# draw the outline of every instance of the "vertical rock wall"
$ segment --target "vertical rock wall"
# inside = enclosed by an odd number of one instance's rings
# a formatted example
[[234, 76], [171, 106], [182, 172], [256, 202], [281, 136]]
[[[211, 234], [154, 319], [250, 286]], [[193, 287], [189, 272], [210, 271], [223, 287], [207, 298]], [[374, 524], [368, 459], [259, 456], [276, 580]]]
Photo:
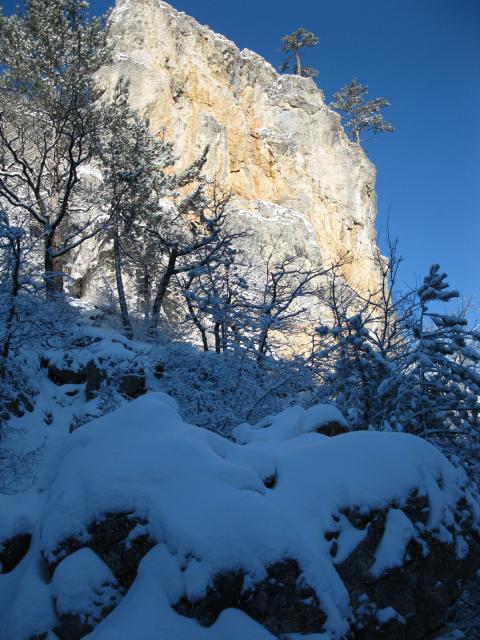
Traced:
[[112, 87], [120, 76], [130, 79], [132, 105], [149, 116], [154, 130], [164, 132], [174, 143], [181, 167], [192, 161], [209, 143], [210, 151], [206, 171], [234, 193], [233, 214], [241, 225], [254, 229], [258, 246], [268, 246], [278, 239], [287, 248], [299, 247], [311, 257], [328, 265], [349, 251], [351, 261], [344, 269], [344, 275], [350, 283], [364, 292], [375, 288], [378, 277], [374, 259], [377, 251], [374, 224], [376, 212], [375, 170], [360, 147], [347, 140], [336, 114], [326, 106], [322, 93], [310, 79], [278, 74], [263, 58], [248, 50], [241, 51], [231, 42], [160, 0], [118, 0], [111, 19], [111, 35], [115, 51], [115, 63], [104, 71], [104, 78]]

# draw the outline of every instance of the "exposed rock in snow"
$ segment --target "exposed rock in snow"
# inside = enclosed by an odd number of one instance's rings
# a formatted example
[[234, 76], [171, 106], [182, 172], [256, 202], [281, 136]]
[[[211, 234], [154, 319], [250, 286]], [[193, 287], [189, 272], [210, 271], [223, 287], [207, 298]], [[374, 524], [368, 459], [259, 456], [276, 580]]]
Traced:
[[[76, 430], [58, 450], [36, 492], [22, 496], [3, 496], [0, 507], [11, 514], [0, 526], [0, 541], [21, 530], [32, 535], [31, 546], [21, 562], [10, 572], [0, 576], [0, 640], [24, 640], [63, 628], [61, 638], [81, 637], [91, 626], [94, 640], [168, 637], [177, 640], [272, 639], [283, 634], [313, 633], [325, 640], [347, 638], [350, 632], [358, 639], [419, 640], [442, 623], [450, 603], [458, 596], [457, 581], [480, 567], [480, 507], [471, 493], [465, 476], [428, 443], [407, 434], [363, 432], [348, 433], [332, 438], [317, 433], [315, 426], [331, 419], [342, 420], [333, 407], [290, 410], [258, 429], [243, 427], [243, 445], [182, 421], [171, 398], [161, 393], [150, 393]], [[265, 439], [249, 437], [262, 431], [271, 434]], [[28, 601], [28, 616], [22, 607]]]
[[108, 567], [91, 549], [85, 547], [65, 557], [56, 570], [52, 582], [52, 593], [59, 622], [54, 631], [61, 640], [71, 640], [85, 636], [104, 618], [116, 607], [121, 598], [116, 578]]

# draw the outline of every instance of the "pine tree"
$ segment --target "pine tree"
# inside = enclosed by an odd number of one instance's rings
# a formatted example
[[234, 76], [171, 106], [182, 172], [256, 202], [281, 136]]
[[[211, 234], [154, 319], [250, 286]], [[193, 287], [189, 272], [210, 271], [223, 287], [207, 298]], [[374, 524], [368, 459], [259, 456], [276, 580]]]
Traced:
[[290, 54], [286, 61], [281, 66], [279, 71], [283, 72], [291, 70], [296, 75], [313, 78], [318, 76], [318, 70], [311, 67], [303, 66], [301, 56], [301, 50], [307, 47], [313, 47], [318, 45], [320, 39], [313, 33], [308, 31], [303, 28], [300, 28], [295, 31], [282, 37], [282, 45], [281, 50], [286, 53]]
[[63, 259], [66, 254], [97, 233], [101, 226], [95, 207], [95, 198], [82, 175], [82, 169], [93, 157], [98, 133], [102, 122], [99, 101], [100, 92], [95, 83], [94, 74], [111, 59], [103, 19], [88, 17], [88, 3], [78, 0], [26, 0], [24, 12], [10, 17], [0, 16], [0, 205], [18, 215], [26, 214], [44, 237], [44, 276], [47, 295], [51, 296], [63, 289]]
[[159, 198], [169, 187], [170, 181], [162, 171], [173, 163], [172, 146], [155, 137], [149, 128], [149, 122], [141, 118], [139, 114], [130, 108], [128, 84], [121, 80], [116, 85], [111, 103], [105, 107], [105, 121], [104, 130], [99, 149], [104, 177], [103, 186], [103, 199], [108, 215], [107, 232], [113, 240], [113, 252], [115, 279], [123, 326], [126, 336], [132, 340], [133, 334], [123, 280], [125, 258], [144, 256], [150, 247], [146, 234], [152, 218], [160, 211]]
[[[339, 313], [336, 324], [332, 326], [323, 325], [317, 330], [322, 346], [314, 355], [314, 362], [323, 364], [324, 376], [324, 393], [343, 411], [349, 422], [350, 427], [354, 430], [379, 427], [383, 410], [377, 391], [383, 380], [392, 374], [392, 366], [374, 345], [368, 323], [361, 313], [350, 316]], [[326, 362], [326, 366], [321, 361]]]
[[451, 290], [446, 280], [447, 275], [440, 272], [439, 265], [433, 265], [418, 292], [418, 315], [410, 322], [411, 347], [406, 357], [401, 374], [397, 378], [397, 393], [393, 418], [402, 429], [426, 437], [434, 437], [438, 439], [472, 437], [478, 439], [480, 423], [480, 350], [480, 334], [469, 330], [467, 321], [458, 314], [446, 314], [432, 309], [432, 305], [437, 306], [459, 296], [458, 291]]
[[368, 86], [360, 84], [355, 78], [350, 83], [338, 91], [333, 96], [333, 100], [330, 105], [333, 109], [339, 112], [345, 127], [347, 134], [351, 140], [359, 144], [361, 141], [362, 134], [369, 131], [373, 133], [386, 132], [393, 132], [394, 128], [391, 124], [385, 121], [381, 110], [391, 105], [386, 99], [381, 97], [369, 100], [366, 99], [368, 91]]

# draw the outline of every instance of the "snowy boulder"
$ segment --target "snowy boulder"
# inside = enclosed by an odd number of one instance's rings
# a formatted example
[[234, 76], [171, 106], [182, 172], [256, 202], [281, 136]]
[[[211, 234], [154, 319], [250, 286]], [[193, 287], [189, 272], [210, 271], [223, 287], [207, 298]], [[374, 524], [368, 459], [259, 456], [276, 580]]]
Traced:
[[40, 363], [42, 367], [47, 369], [48, 379], [58, 386], [69, 385], [84, 385], [86, 401], [94, 400], [105, 383], [127, 399], [134, 399], [146, 393], [146, 376], [141, 355], [134, 350], [126, 339], [97, 330], [90, 329], [91, 335], [80, 334], [74, 343], [79, 349], [66, 352], [62, 349], [50, 349], [41, 358]]
[[141, 370], [133, 373], [126, 373], [120, 376], [118, 387], [120, 393], [127, 398], [134, 399], [146, 393], [146, 379], [144, 371]]
[[[337, 570], [348, 590], [355, 618], [354, 627], [356, 640], [380, 640], [384, 638], [404, 640], [415, 640], [423, 638], [445, 621], [448, 610], [460, 595], [460, 582], [472, 575], [480, 565], [480, 549], [477, 525], [473, 526], [471, 510], [465, 509], [461, 499], [457, 502], [454, 517], [456, 522], [445, 523], [430, 531], [429, 524], [433, 506], [428, 497], [414, 490], [399, 509], [395, 500], [386, 508], [366, 512], [356, 509], [343, 510], [340, 518], [346, 518], [352, 529], [349, 535], [363, 533], [363, 539], [345, 559], [345, 554], [339, 554], [335, 536], [330, 535], [334, 541], [331, 550]], [[345, 536], [346, 529], [339, 526], [338, 537]]]
[[124, 589], [128, 589], [135, 579], [139, 563], [145, 554], [155, 545], [149, 535], [146, 521], [136, 517], [134, 513], [117, 512], [104, 514], [97, 520], [95, 519], [89, 523], [83, 535], [78, 538], [72, 536], [64, 539], [50, 555], [44, 559], [50, 575], [54, 575], [57, 567], [62, 560], [86, 546], [94, 551], [111, 569], [119, 583]]
[[48, 374], [48, 378], [56, 385], [82, 384], [86, 382], [86, 368], [83, 366], [77, 366], [72, 357], [67, 355], [64, 355], [63, 359], [50, 360], [49, 358], [42, 358], [42, 365], [46, 366]]
[[247, 577], [243, 571], [239, 570], [216, 575], [207, 589], [206, 593], [201, 599], [191, 602], [185, 596], [173, 606], [174, 610], [181, 614], [195, 619], [204, 626], [209, 627], [214, 623], [222, 611], [231, 608], [242, 610], [276, 636], [280, 636], [286, 633], [315, 633], [324, 628], [326, 616], [321, 607], [315, 590], [302, 579], [302, 573], [296, 560], [287, 559], [267, 566], [265, 578], [247, 587]]
[[[430, 444], [407, 434], [360, 432], [329, 438], [316, 431], [323, 412], [292, 408], [262, 428], [238, 427], [236, 443], [201, 428], [183, 423], [171, 398], [151, 392], [74, 432], [40, 485], [32, 543], [21, 568], [0, 576], [1, 640], [25, 640], [63, 627], [73, 619], [76, 636], [64, 631], [63, 639], [77, 638], [86, 620], [94, 640], [118, 640], [172, 638], [179, 640], [270, 640], [290, 634], [321, 634], [324, 640], [356, 639], [419, 640], [443, 623], [450, 603], [458, 596], [457, 581], [480, 567], [479, 548], [480, 508], [462, 471], [455, 468]], [[21, 614], [26, 600], [30, 604], [28, 620]], [[324, 409], [323, 414], [330, 421], [332, 408]]]
[[71, 554], [59, 564], [55, 571], [52, 582], [52, 593], [59, 622], [54, 631], [60, 640], [78, 640], [89, 633], [104, 618], [112, 611], [121, 599], [121, 595], [116, 578], [104, 562], [89, 548], [84, 548]]
[[103, 369], [99, 366], [95, 360], [91, 360], [87, 363], [86, 370], [86, 375], [85, 396], [87, 400], [92, 400], [98, 393], [103, 383], [106, 379], [106, 375]]
[[348, 432], [348, 425], [342, 414], [334, 405], [320, 404], [306, 409], [297, 405], [289, 407], [276, 416], [268, 416], [253, 426], [249, 424], [242, 424], [234, 429], [234, 436], [236, 441], [241, 444], [257, 442], [277, 442], [308, 433], [316, 433], [332, 437]]

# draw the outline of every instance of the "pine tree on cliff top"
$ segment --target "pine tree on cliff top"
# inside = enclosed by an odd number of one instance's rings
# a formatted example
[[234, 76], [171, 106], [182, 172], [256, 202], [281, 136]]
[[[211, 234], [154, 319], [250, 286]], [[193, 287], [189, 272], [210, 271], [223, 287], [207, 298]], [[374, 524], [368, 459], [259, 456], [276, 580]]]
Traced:
[[301, 56], [301, 50], [306, 47], [313, 47], [318, 45], [319, 39], [314, 33], [307, 31], [302, 27], [292, 33], [282, 37], [282, 51], [290, 54], [286, 61], [280, 67], [281, 72], [291, 71], [296, 75], [304, 77], [316, 77], [318, 74], [318, 70], [311, 67], [303, 66]]
[[333, 100], [329, 106], [340, 113], [346, 132], [350, 139], [358, 144], [360, 143], [362, 134], [369, 131], [373, 133], [386, 132], [393, 132], [394, 128], [391, 124], [385, 121], [381, 110], [391, 105], [385, 98], [380, 97], [366, 101], [368, 90], [368, 85], [362, 85], [354, 78], [350, 83], [338, 91], [333, 96]]

